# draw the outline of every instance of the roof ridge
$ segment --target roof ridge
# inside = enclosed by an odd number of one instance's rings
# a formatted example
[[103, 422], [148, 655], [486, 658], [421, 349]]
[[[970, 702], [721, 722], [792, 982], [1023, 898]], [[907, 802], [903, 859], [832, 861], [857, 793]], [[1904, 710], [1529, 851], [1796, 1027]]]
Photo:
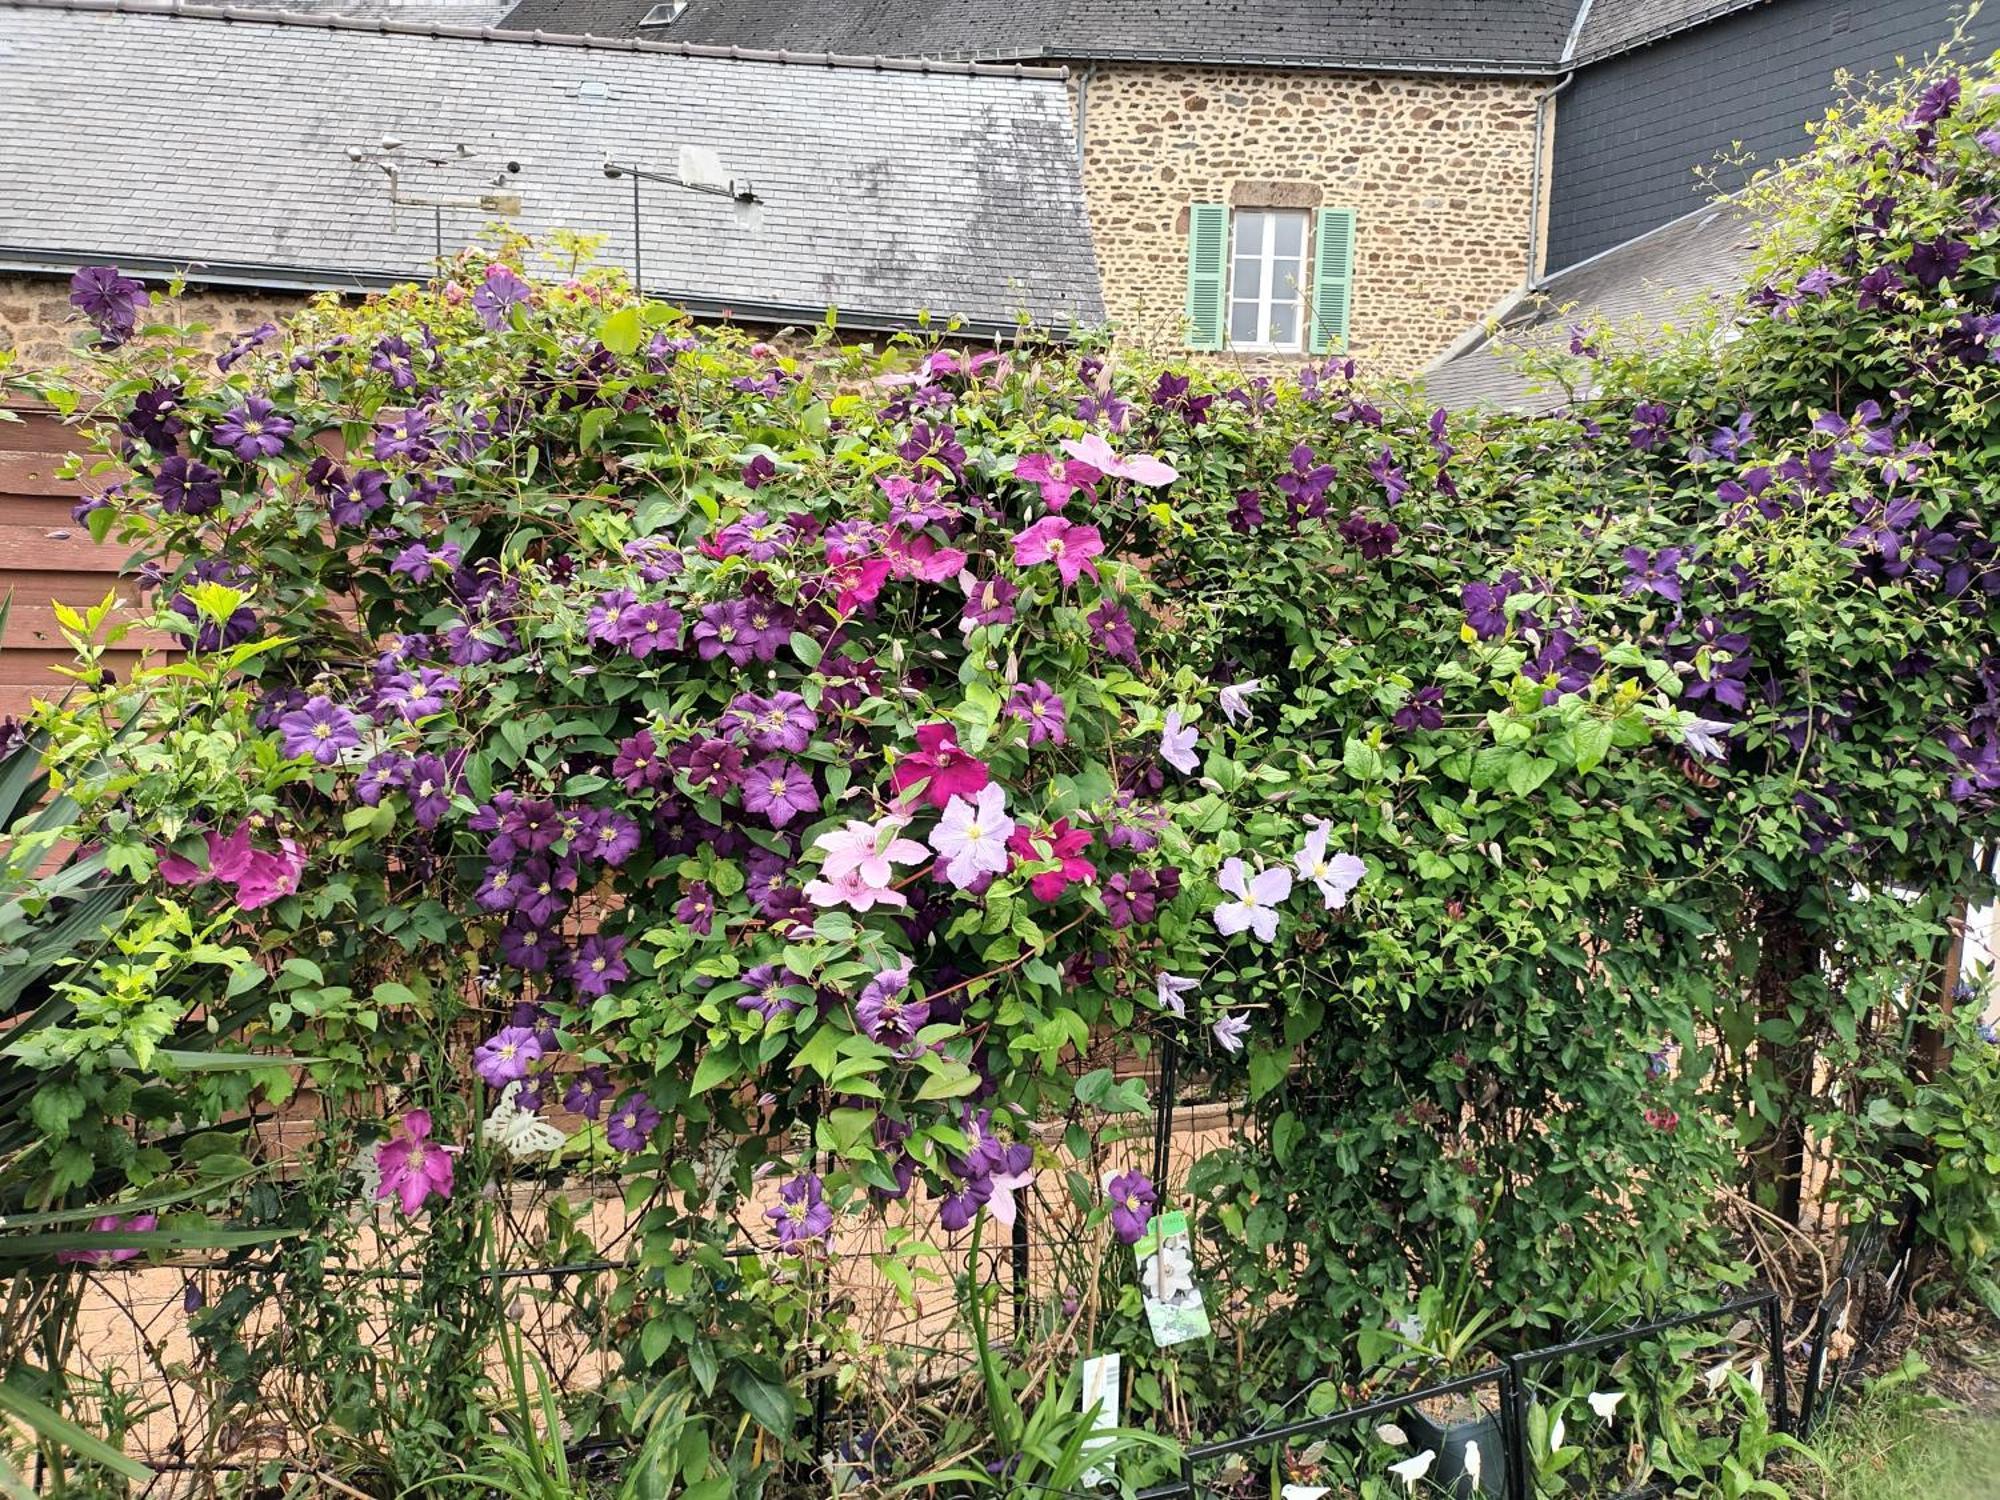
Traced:
[[1062, 81], [1070, 75], [1067, 67], [758, 49], [733, 46], [536, 31], [513, 31], [491, 26], [471, 27], [287, 11], [278, 6], [211, 4], [196, 0], [0, 0], [0, 9], [135, 15], [245, 24], [265, 24], [327, 30], [602, 51], [672, 55], [697, 59], [1037, 81]]

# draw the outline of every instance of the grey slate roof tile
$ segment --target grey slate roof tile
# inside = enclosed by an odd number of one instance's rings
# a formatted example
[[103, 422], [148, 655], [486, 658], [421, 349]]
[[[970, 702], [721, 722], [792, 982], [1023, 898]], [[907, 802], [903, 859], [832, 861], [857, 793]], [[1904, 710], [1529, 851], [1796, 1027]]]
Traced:
[[[668, 27], [643, 33], [694, 41], [912, 56], [993, 58], [1168, 59], [1392, 70], [1548, 73], [1556, 66], [1580, 0], [690, 0], [684, 13]], [[504, 24], [510, 28], [633, 37], [656, 0], [521, 0]]]
[[1572, 60], [1583, 65], [1635, 48], [1719, 18], [1772, 0], [1590, 0], [1582, 16]]
[[[754, 208], [650, 182], [640, 188], [646, 287], [701, 309], [812, 317], [833, 303], [855, 327], [958, 314], [982, 328], [1012, 328], [1019, 314], [1056, 329], [1101, 322], [1102, 306], [1080, 188], [1072, 120], [1061, 75], [1047, 70], [945, 68], [830, 60], [776, 62], [478, 32], [427, 35], [420, 26], [163, 8], [146, 0], [0, 0], [0, 265], [54, 269], [94, 260], [192, 269], [193, 279], [310, 286], [365, 286], [427, 274], [434, 254], [431, 209], [393, 206], [381, 167], [349, 156], [400, 137], [404, 191], [428, 197], [518, 192], [524, 206], [512, 225], [542, 241], [559, 228], [604, 234], [600, 261], [631, 265], [631, 185], [604, 177], [608, 157], [675, 175], [682, 146], [708, 147], [763, 200]], [[447, 255], [473, 241], [495, 214], [476, 208], [443, 211]]]
[[1517, 350], [1567, 347], [1572, 326], [1602, 319], [1621, 335], [1643, 340], [1694, 307], [1732, 296], [1743, 287], [1749, 257], [1757, 242], [1757, 227], [1738, 205], [1726, 200], [1712, 204], [1544, 280], [1537, 292], [1501, 315], [1498, 340], [1482, 332], [1437, 363], [1422, 378], [1428, 397], [1446, 407], [1494, 406], [1530, 410], [1557, 405], [1563, 394], [1540, 391], [1514, 364]]

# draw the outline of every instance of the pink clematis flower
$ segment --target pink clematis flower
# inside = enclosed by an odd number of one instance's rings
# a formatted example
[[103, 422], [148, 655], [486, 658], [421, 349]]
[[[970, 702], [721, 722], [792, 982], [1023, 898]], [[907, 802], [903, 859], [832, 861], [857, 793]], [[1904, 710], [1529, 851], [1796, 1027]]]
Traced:
[[1052, 511], [1061, 511], [1079, 491], [1089, 492], [1102, 477], [1101, 471], [1086, 463], [1074, 460], [1066, 461], [1047, 454], [1028, 454], [1016, 459], [1012, 472], [1014, 478], [1038, 485], [1045, 505]]
[[[55, 1259], [58, 1263], [96, 1265], [125, 1263], [144, 1253], [134, 1246], [100, 1250], [76, 1250], [57, 1252]], [[133, 1216], [106, 1215], [93, 1220], [90, 1227], [93, 1232], [108, 1233], [153, 1231], [158, 1226], [157, 1214], [145, 1213]]]
[[1079, 439], [1064, 439], [1061, 446], [1070, 457], [1106, 474], [1127, 479], [1139, 484], [1156, 487], [1170, 484], [1179, 477], [1177, 470], [1159, 458], [1145, 455], [1120, 458], [1101, 434], [1092, 432]]
[[167, 885], [195, 886], [212, 880], [235, 888], [235, 904], [242, 910], [257, 910], [295, 891], [307, 859], [298, 842], [281, 836], [277, 852], [253, 848], [251, 825], [246, 820], [225, 838], [212, 830], [206, 834], [208, 867], [205, 871], [184, 857], [170, 853], [159, 861], [159, 873]]
[[1284, 866], [1276, 866], [1251, 875], [1241, 859], [1233, 856], [1225, 861], [1217, 877], [1217, 886], [1237, 900], [1218, 905], [1211, 914], [1217, 928], [1224, 936], [1234, 936], [1249, 929], [1260, 942], [1274, 941], [1278, 922], [1278, 907], [1292, 892], [1292, 872]]
[[906, 898], [892, 888], [896, 865], [913, 865], [929, 857], [924, 845], [899, 836], [908, 819], [888, 818], [879, 826], [851, 819], [839, 830], [819, 836], [814, 845], [826, 851], [821, 878], [804, 886], [805, 898], [822, 907], [845, 905], [863, 912], [876, 905], [907, 906]]
[[1017, 824], [1006, 846], [1020, 861], [1038, 863], [1057, 862], [1058, 868], [1036, 874], [1030, 881], [1030, 890], [1039, 901], [1054, 902], [1073, 884], [1094, 882], [1097, 867], [1081, 855], [1092, 843], [1092, 835], [1086, 830], [1072, 828], [1065, 817], [1044, 829], [1034, 830]]
[[952, 724], [936, 721], [917, 728], [918, 750], [899, 759], [891, 770], [891, 788], [899, 796], [922, 783], [924, 801], [942, 810], [954, 796], [970, 798], [987, 785], [991, 777], [987, 765], [959, 748]]
[[404, 1115], [399, 1131], [376, 1149], [376, 1163], [381, 1177], [376, 1199], [396, 1197], [404, 1214], [412, 1217], [432, 1195], [444, 1200], [450, 1196], [454, 1183], [453, 1149], [430, 1140], [432, 1120], [428, 1110], [411, 1110]]
[[1099, 577], [1091, 559], [1104, 553], [1104, 545], [1099, 531], [1093, 526], [1072, 524], [1059, 516], [1048, 516], [1013, 537], [1015, 563], [1025, 567], [1053, 560], [1065, 586], [1073, 585], [1080, 575], [1087, 574], [1095, 581]]
[[964, 551], [941, 546], [930, 534], [920, 533], [907, 539], [898, 533], [892, 533], [883, 543], [893, 576], [936, 583], [954, 577], [965, 568], [968, 558]]

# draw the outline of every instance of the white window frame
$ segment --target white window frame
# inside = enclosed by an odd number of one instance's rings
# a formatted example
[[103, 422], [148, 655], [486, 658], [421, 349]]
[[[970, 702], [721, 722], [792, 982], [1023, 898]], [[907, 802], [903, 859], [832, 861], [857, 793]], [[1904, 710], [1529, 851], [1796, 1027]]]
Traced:
[[[1307, 327], [1306, 294], [1312, 260], [1313, 214], [1304, 209], [1247, 208], [1231, 212], [1228, 277], [1224, 301], [1225, 346], [1242, 352], [1291, 354], [1305, 352]], [[1272, 326], [1271, 310], [1291, 304], [1297, 336], [1290, 342], [1274, 342], [1265, 337], [1254, 341], [1236, 341], [1229, 331], [1234, 327], [1236, 306], [1240, 302], [1257, 306], [1259, 328], [1268, 332]], [[1278, 214], [1297, 215], [1301, 228], [1298, 284], [1288, 289], [1274, 286], [1276, 223]], [[1257, 248], [1259, 284], [1252, 295], [1239, 295], [1235, 274], [1241, 257], [1240, 237], [1245, 214], [1261, 215], [1262, 242]]]

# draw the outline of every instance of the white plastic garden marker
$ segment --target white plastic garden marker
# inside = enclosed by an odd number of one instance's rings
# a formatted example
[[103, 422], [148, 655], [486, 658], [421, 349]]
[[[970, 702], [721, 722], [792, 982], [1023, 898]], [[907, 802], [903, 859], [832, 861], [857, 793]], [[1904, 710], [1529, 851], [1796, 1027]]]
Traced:
[[1479, 1488], [1483, 1466], [1483, 1460], [1477, 1440], [1468, 1440], [1461, 1461], [1464, 1472], [1470, 1478], [1472, 1487], [1476, 1492]]
[[1566, 1429], [1562, 1415], [1557, 1415], [1550, 1426], [1548, 1434], [1548, 1444], [1551, 1455], [1563, 1447]]
[[1436, 1458], [1435, 1450], [1428, 1450], [1390, 1466], [1389, 1472], [1404, 1482], [1406, 1489], [1413, 1492], [1416, 1485], [1429, 1470]]
[[1752, 1362], [1746, 1376], [1747, 1381], [1753, 1392], [1761, 1398], [1763, 1393], [1764, 1377], [1764, 1361], [1760, 1358]]
[[[1120, 1426], [1121, 1354], [1111, 1353], [1085, 1359], [1083, 1363], [1079, 1397], [1081, 1412], [1090, 1413], [1095, 1408], [1091, 1426], [1094, 1432], [1108, 1433]], [[1081, 1479], [1087, 1487], [1095, 1488], [1115, 1480], [1113, 1462], [1107, 1458], [1103, 1464], [1086, 1470]], [[1106, 1446], [1110, 1440], [1102, 1436], [1085, 1439], [1083, 1446], [1085, 1452]]]
[[1294, 1483], [1284, 1485], [1281, 1490], [1281, 1500], [1321, 1500], [1332, 1492], [1330, 1486], [1309, 1486]]
[[1401, 1427], [1393, 1423], [1385, 1423], [1378, 1426], [1375, 1431], [1376, 1438], [1387, 1446], [1400, 1447], [1407, 1445], [1408, 1441], [1407, 1435]]
[[1607, 1423], [1611, 1421], [1626, 1393], [1620, 1390], [1608, 1392], [1592, 1392], [1587, 1397], [1588, 1403], [1595, 1414]]

